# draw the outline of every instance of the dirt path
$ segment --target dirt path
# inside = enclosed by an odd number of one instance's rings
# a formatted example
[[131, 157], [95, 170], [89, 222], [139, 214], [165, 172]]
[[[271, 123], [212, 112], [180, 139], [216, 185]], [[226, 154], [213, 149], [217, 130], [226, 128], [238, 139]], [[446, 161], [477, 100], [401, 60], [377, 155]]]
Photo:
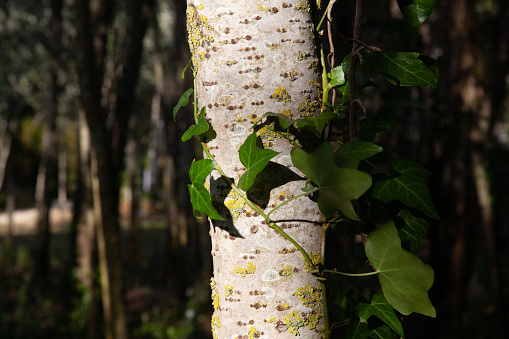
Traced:
[[[37, 208], [30, 208], [28, 209], [19, 209], [14, 211], [13, 216], [12, 235], [16, 236], [23, 235], [31, 235], [35, 233], [38, 214]], [[54, 233], [66, 232], [72, 217], [72, 205], [67, 204], [65, 205], [54, 205], [50, 211], [50, 216], [51, 232]], [[0, 236], [6, 236], [9, 231], [8, 227], [9, 223], [9, 216], [5, 211], [0, 214]]]

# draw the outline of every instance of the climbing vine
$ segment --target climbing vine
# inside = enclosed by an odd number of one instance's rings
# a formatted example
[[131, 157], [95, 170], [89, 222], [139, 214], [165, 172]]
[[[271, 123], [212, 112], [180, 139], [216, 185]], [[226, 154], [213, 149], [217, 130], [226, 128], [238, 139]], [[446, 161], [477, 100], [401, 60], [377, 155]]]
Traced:
[[[315, 33], [321, 35], [327, 30], [329, 55], [325, 58], [325, 50], [322, 45], [320, 56], [322, 72], [321, 103], [302, 103], [304, 112], [320, 111], [319, 115], [305, 114], [299, 119], [292, 119], [291, 112], [274, 113], [269, 111], [262, 117], [252, 117], [253, 130], [239, 149], [238, 157], [244, 167], [242, 176], [236, 183], [223, 172], [222, 165], [214, 160], [207, 144], [215, 134], [206, 118], [206, 107], [199, 108], [194, 88], [184, 93], [173, 111], [173, 116], [193, 98], [195, 123], [182, 136], [183, 142], [199, 135], [206, 159], [194, 161], [189, 171], [191, 182], [188, 186], [195, 215], [199, 218], [202, 213], [215, 220], [224, 220], [208, 189], [205, 179], [216, 170], [231, 188], [235, 201], [250, 208], [252, 213], [262, 217], [266, 225], [288, 240], [302, 254], [307, 268], [320, 283], [324, 306], [314, 316], [302, 320], [297, 312], [291, 312], [285, 321], [291, 333], [298, 334], [299, 326], [315, 326], [321, 316], [325, 317], [325, 337], [329, 338], [337, 331], [343, 331], [350, 338], [392, 338], [392, 331], [404, 338], [403, 326], [394, 310], [405, 316], [414, 312], [433, 317], [437, 315], [427, 295], [434, 281], [434, 271], [411, 252], [422, 250], [421, 236], [427, 231], [430, 220], [439, 218], [425, 180], [431, 173], [415, 162], [400, 159], [382, 160], [383, 148], [372, 141], [376, 134], [387, 131], [390, 127], [371, 113], [362, 100], [363, 89], [369, 86], [375, 76], [380, 75], [396, 86], [436, 87], [438, 82], [435, 63], [428, 57], [412, 52], [385, 52], [376, 46], [370, 46], [360, 40], [360, 24], [362, 13], [362, 1], [357, 0], [353, 36], [348, 38], [337, 32], [342, 39], [352, 44], [352, 51], [344, 57], [340, 66], [334, 66], [335, 51], [332, 38], [333, 27], [332, 8], [337, 1], [331, 0], [325, 7], [319, 0], [315, 6], [302, 2], [302, 11], [313, 7], [320, 14]], [[321, 223], [324, 244], [331, 230], [361, 237], [370, 268], [369, 273], [349, 273], [330, 266], [326, 259], [327, 247], [320, 253], [309, 253], [281, 227], [281, 221], [272, 219], [271, 215], [280, 208], [305, 196], [315, 200], [323, 216]], [[305, 175], [306, 180], [301, 194], [283, 198], [279, 204], [265, 211], [249, 198], [247, 193], [256, 183], [256, 178], [278, 153], [259, 141], [261, 134], [282, 138], [292, 145], [291, 158], [293, 165]], [[435, 5], [433, 0], [397, 1], [404, 15], [412, 25], [417, 26], [427, 19]], [[373, 275], [378, 276], [381, 292], [366, 296], [351, 283], [351, 277], [359, 278]], [[297, 292], [303, 302], [315, 306], [320, 294], [310, 286]], [[291, 99], [285, 87], [279, 86], [270, 98], [283, 102]], [[315, 148], [303, 147], [301, 140], [303, 135], [316, 138]], [[255, 269], [249, 265], [236, 269], [235, 273], [242, 275], [253, 274]], [[196, 33], [190, 27], [190, 47], [196, 46]], [[291, 71], [281, 76], [292, 77], [299, 76]], [[337, 309], [336, 316], [331, 316], [332, 306]], [[196, 15], [194, 8], [190, 8], [188, 15]], [[291, 270], [285, 270], [283, 276], [292, 275]], [[188, 65], [196, 75], [196, 66]]]

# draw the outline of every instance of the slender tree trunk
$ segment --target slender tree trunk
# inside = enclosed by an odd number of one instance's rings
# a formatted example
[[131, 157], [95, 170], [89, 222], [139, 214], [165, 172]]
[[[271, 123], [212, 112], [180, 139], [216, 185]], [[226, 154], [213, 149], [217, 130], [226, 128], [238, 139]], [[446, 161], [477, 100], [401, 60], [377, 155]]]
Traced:
[[[296, 118], [314, 115], [319, 104], [316, 83], [318, 76], [314, 69], [316, 63], [312, 21], [306, 2], [296, 0], [256, 2], [250, 0], [238, 1], [208, 1], [204, 3], [189, 0], [187, 13], [189, 37], [196, 77], [199, 108], [205, 107], [217, 136], [208, 146], [214, 158], [228, 176], [237, 182], [244, 171], [238, 157], [238, 149], [252, 131], [253, 121], [267, 112], [283, 113]], [[272, 229], [231, 191], [223, 180], [214, 171], [210, 182], [211, 192], [217, 203], [224, 201], [230, 220], [211, 223], [212, 251], [214, 266], [214, 278], [212, 282], [214, 311], [212, 322], [213, 338], [262, 337], [293, 338], [299, 334], [304, 338], [321, 338], [324, 330], [319, 282], [306, 270], [302, 256], [291, 244]], [[266, 172], [259, 175], [259, 181], [250, 195], [256, 204], [267, 208], [302, 192], [303, 181], [291, 181], [298, 177], [290, 159], [290, 146], [286, 140], [279, 139], [267, 131], [261, 135], [265, 146], [280, 152]], [[321, 216], [315, 203], [305, 196], [271, 214], [275, 220], [290, 220], [280, 225], [310, 254], [319, 258], [321, 251], [321, 227], [310, 222], [294, 221], [299, 220], [319, 221]], [[314, 303], [307, 303], [304, 297], [299, 299], [299, 289], [305, 289], [317, 298]]]
[[56, 122], [58, 102], [58, 85], [57, 80], [60, 67], [61, 33], [61, 18], [62, 0], [51, 0], [51, 9], [52, 13], [51, 18], [51, 43], [50, 52], [51, 56], [50, 77], [50, 94], [49, 105], [45, 121], [45, 125], [42, 140], [41, 158], [37, 180], [35, 197], [36, 205], [38, 212], [38, 234], [39, 246], [37, 256], [36, 272], [35, 277], [44, 280], [46, 279], [49, 267], [50, 227], [49, 213], [52, 199], [55, 194], [56, 185], [55, 181], [56, 177]]
[[138, 119], [136, 116], [132, 116], [129, 125], [129, 134], [127, 146], [127, 153], [126, 157], [127, 164], [126, 169], [129, 180], [130, 203], [129, 214], [129, 261], [131, 262], [135, 260], [138, 250], [138, 240], [140, 229], [140, 189], [139, 185], [138, 154], [138, 143], [135, 136], [136, 134], [136, 123]]
[[[451, 128], [456, 135], [450, 148], [456, 153], [455, 162], [451, 172], [456, 210], [456, 226], [452, 240], [451, 276], [448, 297], [449, 314], [454, 315], [459, 321], [468, 290], [470, 259], [472, 254], [471, 247], [473, 243], [471, 236], [476, 231], [472, 227], [472, 219], [480, 221], [486, 247], [492, 297], [492, 305], [496, 306], [499, 296], [497, 254], [493, 221], [493, 214], [489, 181], [485, 165], [489, 148], [490, 122], [493, 118], [492, 108], [484, 93], [483, 84], [486, 80], [483, 65], [486, 61], [483, 51], [476, 47], [476, 26], [470, 13], [470, 9], [466, 0], [460, 0], [450, 3], [451, 27], [449, 37], [451, 43], [452, 61], [450, 69], [455, 81], [450, 92], [455, 114]], [[467, 187], [475, 188], [475, 199], [468, 199], [470, 192]]]
[[96, 236], [95, 221], [92, 192], [91, 169], [90, 157], [91, 153], [91, 145], [90, 134], [83, 109], [78, 108], [78, 126], [79, 162], [78, 166], [79, 178], [79, 187], [74, 204], [77, 223], [76, 245], [77, 249], [77, 276], [82, 285], [88, 289], [90, 296], [88, 305], [89, 309], [89, 315], [87, 323], [88, 338], [93, 339], [98, 337], [99, 322], [100, 318], [99, 310], [99, 306], [100, 299], [97, 292], [98, 288], [97, 279], [97, 241]]

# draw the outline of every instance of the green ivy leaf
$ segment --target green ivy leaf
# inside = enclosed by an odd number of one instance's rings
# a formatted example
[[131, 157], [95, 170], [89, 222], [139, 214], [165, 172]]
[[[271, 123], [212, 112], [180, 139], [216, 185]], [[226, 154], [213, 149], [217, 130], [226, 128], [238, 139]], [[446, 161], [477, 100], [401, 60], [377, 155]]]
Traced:
[[435, 219], [439, 220], [440, 218], [433, 204], [432, 198], [424, 179], [431, 174], [427, 169], [414, 162], [406, 160], [398, 160], [393, 163], [391, 169], [400, 174], [399, 176], [387, 176], [385, 180], [376, 181], [373, 189], [372, 197], [386, 203], [388, 203], [394, 200], [398, 200], [409, 207], [415, 208], [421, 212]]
[[396, 224], [398, 225], [398, 234], [401, 240], [409, 242], [411, 251], [418, 251], [422, 250], [423, 246], [419, 238], [427, 231], [429, 226], [429, 222], [422, 218], [416, 216], [404, 209], [400, 211], [396, 220]]
[[434, 274], [433, 270], [429, 265], [425, 265], [417, 256], [401, 247], [401, 243], [394, 222], [390, 221], [368, 235], [368, 239], [365, 245], [365, 252], [368, 259], [373, 267], [377, 272], [383, 293], [386, 299], [396, 310], [405, 315], [415, 312], [432, 317], [436, 317], [436, 312], [428, 297], [428, 291], [432, 286], [434, 279]]
[[364, 323], [356, 322], [350, 322], [348, 326], [348, 339], [365, 339], [370, 337], [370, 332], [371, 332], [368, 325]]
[[264, 115], [264, 117], [276, 117], [281, 128], [286, 129], [295, 123], [297, 128], [302, 129], [308, 130], [316, 136], [320, 137], [325, 126], [328, 123], [332, 120], [339, 117], [337, 113], [327, 110], [318, 116], [293, 120], [281, 114], [269, 112]]
[[204, 106], [201, 111], [198, 120], [196, 124], [189, 127], [187, 131], [183, 134], [181, 140], [184, 142], [190, 139], [195, 135], [200, 135], [208, 131], [209, 129], [209, 125], [205, 117], [205, 106]]
[[178, 112], [180, 108], [188, 104], [190, 95], [193, 93], [194, 89], [192, 87], [182, 94], [177, 104], [174, 108], [173, 110], [173, 114], [174, 120], [175, 120], [177, 112]]
[[366, 141], [370, 141], [374, 139], [376, 134], [380, 132], [383, 132], [391, 130], [391, 125], [375, 116], [371, 116], [366, 118], [359, 121], [359, 139]]
[[220, 220], [224, 220], [219, 214], [212, 204], [211, 197], [209, 192], [204, 185], [205, 180], [215, 167], [215, 161], [208, 159], [203, 159], [198, 161], [193, 161], [190, 168], [189, 175], [191, 180], [191, 184], [188, 184], [188, 187], [194, 211], [193, 212], [195, 216], [197, 215], [196, 211], [199, 211], [207, 215], [212, 219]]
[[[366, 323], [370, 317], [374, 315], [392, 328], [400, 336], [404, 338], [404, 333], [402, 325], [397, 316], [394, 312], [393, 307], [390, 305], [382, 294], [374, 294], [371, 300], [371, 304], [360, 302], [358, 305], [358, 311], [359, 317], [362, 322]], [[393, 337], [391, 335], [389, 338]], [[389, 332], [390, 335], [390, 329]]]
[[412, 27], [416, 27], [420, 25], [425, 21], [426, 21], [431, 14], [435, 4], [435, 0], [398, 0], [398, 5], [400, 9]]
[[285, 130], [287, 129], [297, 121], [295, 121], [287, 117], [282, 114], [278, 113], [267, 112], [263, 117], [270, 117], [268, 116], [276, 117], [281, 128]]
[[342, 65], [335, 67], [332, 72], [327, 74], [327, 75], [331, 80], [330, 85], [333, 86], [337, 86], [344, 85], [346, 82], [345, 74]]
[[357, 169], [360, 161], [373, 155], [382, 152], [383, 148], [377, 145], [370, 142], [362, 141], [358, 139], [352, 139], [352, 140], [340, 146], [334, 153], [334, 160], [335, 164], [339, 167], [346, 168], [352, 168]]
[[241, 163], [248, 169], [241, 177], [237, 186], [246, 192], [254, 183], [256, 175], [264, 169], [272, 158], [279, 154], [278, 152], [268, 149], [261, 149], [256, 146], [257, 140], [256, 133], [251, 133], [247, 138], [239, 150], [239, 155]]
[[327, 276], [327, 282], [329, 283], [329, 287], [331, 292], [331, 296], [336, 304], [341, 305], [344, 299], [348, 294], [352, 288], [352, 284], [347, 281], [336, 275]]
[[337, 114], [331, 111], [325, 111], [319, 115], [315, 117], [306, 118], [298, 119], [296, 126], [297, 128], [302, 129], [308, 130], [312, 133], [317, 137], [320, 137], [326, 124], [339, 116]]
[[369, 174], [350, 168], [340, 168], [335, 165], [333, 159], [333, 151], [332, 146], [328, 143], [322, 143], [311, 155], [302, 150], [298, 149], [292, 149], [291, 154], [293, 164], [320, 188], [317, 201], [320, 210], [326, 218], [330, 217], [339, 210], [347, 217], [358, 221], [359, 219], [352, 205], [352, 200], [357, 199], [370, 188], [372, 181]]
[[436, 74], [419, 59], [420, 54], [413, 52], [385, 52], [383, 53], [375, 53], [363, 55], [363, 74], [365, 69], [372, 69], [372, 72], [366, 72], [367, 74], [374, 73], [379, 73], [385, 76], [388, 81], [399, 86], [438, 87], [438, 80]]
[[384, 325], [381, 326], [375, 329], [370, 332], [370, 337], [376, 339], [393, 339], [393, 336], [391, 331], [389, 327]]

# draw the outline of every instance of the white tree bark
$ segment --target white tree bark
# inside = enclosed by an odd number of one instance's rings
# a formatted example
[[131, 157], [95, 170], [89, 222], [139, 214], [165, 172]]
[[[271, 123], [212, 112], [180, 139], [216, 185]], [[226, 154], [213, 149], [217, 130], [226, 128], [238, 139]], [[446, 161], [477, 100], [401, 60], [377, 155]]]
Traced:
[[[245, 170], [239, 160], [238, 150], [252, 130], [253, 123], [267, 112], [282, 113], [295, 119], [314, 115], [319, 105], [315, 50], [313, 42], [313, 25], [306, 0], [230, 0], [218, 0], [198, 1], [188, 0], [188, 31], [196, 76], [199, 107], [207, 106], [207, 117], [218, 136], [207, 145], [216, 161], [236, 183]], [[233, 193], [215, 170], [211, 182], [211, 193], [218, 205], [223, 201], [231, 216], [230, 221], [212, 223], [211, 228], [214, 277], [212, 281], [214, 312], [212, 322], [214, 338], [292, 338], [298, 335], [304, 338], [321, 338], [324, 331], [323, 308], [319, 283], [307, 270], [301, 253], [288, 241], [266, 225], [263, 219]], [[261, 185], [258, 181], [250, 193], [256, 203], [265, 208], [265, 212], [285, 200], [302, 193], [305, 181], [299, 180], [281, 185], [281, 180], [293, 178], [292, 171], [301, 175], [291, 164], [289, 143], [266, 129], [259, 132], [265, 147], [282, 152], [271, 161], [280, 165], [269, 164], [272, 172]], [[291, 202], [270, 215], [273, 220], [294, 219], [278, 225], [302, 246], [317, 263], [320, 259], [321, 247], [321, 227], [314, 223], [294, 221], [300, 219], [315, 221], [321, 220], [321, 215], [315, 203], [306, 196]], [[264, 202], [262, 190], [270, 188], [270, 201]]]

